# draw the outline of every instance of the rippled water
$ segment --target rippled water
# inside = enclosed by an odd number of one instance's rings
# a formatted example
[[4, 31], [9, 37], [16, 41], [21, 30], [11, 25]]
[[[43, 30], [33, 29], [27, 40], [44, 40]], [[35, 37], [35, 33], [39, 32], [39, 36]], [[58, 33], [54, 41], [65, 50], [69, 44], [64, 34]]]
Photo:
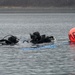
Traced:
[[70, 75], [75, 74], [75, 45], [73, 44], [69, 44], [68, 41], [68, 31], [73, 27], [75, 27], [75, 13], [4, 13], [0, 13], [0, 39], [4, 37], [5, 36], [10, 34], [15, 35], [19, 38], [25, 38], [29, 39], [29, 34], [35, 32], [33, 31], [38, 31], [41, 33], [39, 34], [53, 35], [56, 39], [55, 43], [53, 44], [57, 46], [54, 48], [47, 49], [33, 50], [23, 50], [19, 48], [8, 46], [1, 46], [0, 49], [0, 75]]

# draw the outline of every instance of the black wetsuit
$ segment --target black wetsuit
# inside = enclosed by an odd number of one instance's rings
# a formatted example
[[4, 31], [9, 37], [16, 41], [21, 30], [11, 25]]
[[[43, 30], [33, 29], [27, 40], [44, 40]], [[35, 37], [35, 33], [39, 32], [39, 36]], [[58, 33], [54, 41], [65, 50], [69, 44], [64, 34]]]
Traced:
[[32, 34], [30, 34], [31, 39], [30, 43], [31, 42], [34, 44], [45, 43], [50, 42], [55, 39], [54, 38], [53, 36], [48, 36], [42, 35], [41, 36], [39, 32], [35, 32]]
[[0, 44], [5, 45], [13, 45], [17, 43], [18, 43], [19, 39], [16, 38], [18, 37], [12, 36], [11, 36], [7, 39], [2, 39], [0, 40]]

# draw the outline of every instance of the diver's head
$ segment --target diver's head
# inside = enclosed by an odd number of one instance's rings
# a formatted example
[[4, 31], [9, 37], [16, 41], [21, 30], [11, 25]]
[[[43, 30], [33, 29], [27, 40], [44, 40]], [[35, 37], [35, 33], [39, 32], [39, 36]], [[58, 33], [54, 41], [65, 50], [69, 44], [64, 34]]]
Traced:
[[9, 41], [12, 43], [18, 43], [19, 41], [19, 39], [15, 36], [11, 36], [8, 38], [8, 42]]

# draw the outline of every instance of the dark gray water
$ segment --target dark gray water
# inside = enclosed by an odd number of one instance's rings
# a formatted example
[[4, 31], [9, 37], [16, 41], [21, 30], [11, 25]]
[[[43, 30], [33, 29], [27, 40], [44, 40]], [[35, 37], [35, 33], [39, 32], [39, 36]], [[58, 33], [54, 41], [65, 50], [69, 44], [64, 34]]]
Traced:
[[[4, 13], [0, 13], [0, 38], [4, 37], [5, 36], [10, 34], [15, 35], [20, 38], [29, 38], [29, 33], [33, 33], [35, 31], [39, 31], [41, 34], [52, 35], [56, 38], [56, 41], [54, 43], [56, 46], [56, 48], [50, 49], [34, 50], [22, 50], [18, 48], [14, 47], [6, 46], [2, 47], [1, 45], [0, 50], [0, 75], [70, 75], [75, 74], [75, 45], [71, 44], [68, 43], [68, 33], [71, 28], [75, 27], [75, 13]], [[21, 44], [21, 46], [19, 45], [21, 48], [22, 46]], [[23, 45], [23, 46], [25, 45], [26, 47], [26, 44]]]

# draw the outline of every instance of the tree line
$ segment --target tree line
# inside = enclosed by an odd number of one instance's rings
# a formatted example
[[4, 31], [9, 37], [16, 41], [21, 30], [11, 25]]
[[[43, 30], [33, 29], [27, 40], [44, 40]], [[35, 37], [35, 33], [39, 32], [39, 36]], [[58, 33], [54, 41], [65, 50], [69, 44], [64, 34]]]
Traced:
[[66, 6], [71, 7], [75, 7], [75, 0], [0, 0], [0, 6], [13, 6], [26, 7], [68, 7]]

